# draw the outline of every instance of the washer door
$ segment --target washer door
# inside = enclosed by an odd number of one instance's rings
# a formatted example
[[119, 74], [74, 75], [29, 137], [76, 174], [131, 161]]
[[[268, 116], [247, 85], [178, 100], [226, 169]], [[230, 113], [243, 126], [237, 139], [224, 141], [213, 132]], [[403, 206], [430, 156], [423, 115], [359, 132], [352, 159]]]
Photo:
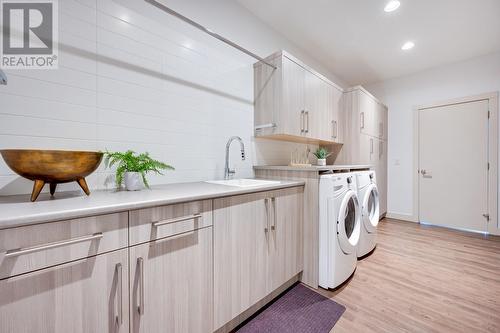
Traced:
[[375, 232], [379, 221], [379, 193], [376, 184], [372, 184], [368, 186], [364, 195], [362, 206], [362, 216], [363, 224], [366, 230], [370, 233]]
[[352, 190], [349, 190], [344, 197], [339, 209], [339, 215], [337, 219], [337, 235], [340, 247], [345, 254], [350, 254], [356, 251], [356, 247], [358, 243], [360, 235], [360, 209], [356, 193]]

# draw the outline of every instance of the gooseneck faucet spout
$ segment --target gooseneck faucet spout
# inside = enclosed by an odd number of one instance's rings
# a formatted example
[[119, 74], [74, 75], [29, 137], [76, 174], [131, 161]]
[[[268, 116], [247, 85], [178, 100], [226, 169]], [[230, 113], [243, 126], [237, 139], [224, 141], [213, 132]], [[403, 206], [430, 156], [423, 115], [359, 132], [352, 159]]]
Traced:
[[239, 136], [232, 136], [228, 141], [226, 145], [225, 166], [225, 170], [224, 179], [227, 180], [232, 178], [235, 173], [235, 170], [229, 168], [229, 152], [231, 144], [234, 140], [235, 140], [239, 141], [240, 145], [241, 157], [242, 160], [245, 160], [245, 149], [243, 141]]

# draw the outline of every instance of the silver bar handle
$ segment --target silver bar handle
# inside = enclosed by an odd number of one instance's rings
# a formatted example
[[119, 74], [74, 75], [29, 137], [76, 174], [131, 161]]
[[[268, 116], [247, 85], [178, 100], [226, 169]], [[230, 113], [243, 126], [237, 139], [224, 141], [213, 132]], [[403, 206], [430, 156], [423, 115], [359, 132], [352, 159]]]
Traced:
[[360, 114], [360, 128], [363, 129], [365, 128], [365, 114], [366, 113], [362, 112]]
[[266, 225], [264, 229], [264, 233], [265, 231], [266, 235], [269, 231], [269, 202], [268, 204], [269, 198], [265, 198], [264, 200], [266, 213]]
[[140, 256], [137, 260], [137, 265], [139, 272], [139, 280], [140, 278], [139, 285], [139, 292], [140, 294], [139, 299], [139, 303], [137, 307], [138, 313], [141, 315], [145, 314], [144, 313], [144, 259]]
[[74, 244], [101, 238], [103, 237], [103, 232], [99, 232], [91, 235], [73, 238], [71, 239], [62, 241], [47, 243], [43, 245], [16, 249], [8, 250], [5, 255], [5, 258], [9, 258], [41, 251], [60, 247]]
[[197, 213], [199, 214], [194, 214], [189, 216], [185, 216], [177, 218], [165, 220], [160, 221], [152, 223], [153, 227], [158, 227], [163, 225], [168, 224], [185, 221], [193, 219], [194, 220], [202, 217], [202, 214], [201, 214]]
[[332, 120], [332, 138], [335, 138], [336, 139], [338, 135], [338, 129], [337, 122], [336, 120]]
[[276, 219], [276, 198], [272, 196], [271, 201], [273, 208], [273, 216], [272, 221], [273, 219], [273, 225], [271, 225], [271, 230], [274, 231], [276, 230], [276, 224], [277, 226]]
[[303, 110], [301, 111], [300, 120], [301, 133], [304, 133], [305, 131], [305, 110]]
[[373, 154], [374, 150], [374, 143], [373, 138], [370, 138], [370, 154]]
[[380, 122], [379, 127], [379, 133], [380, 137], [383, 137], [384, 129], [383, 122]]
[[118, 308], [119, 306], [117, 317], [116, 315], [116, 320], [119, 326], [123, 324], [123, 284], [122, 271], [123, 271], [121, 262], [116, 265], [117, 279], [117, 283], [118, 303]]
[[306, 125], [305, 133], [308, 133], [309, 131], [309, 111], [305, 111], [306, 118], [307, 122], [307, 127]]
[[275, 123], [268, 123], [270, 124], [266, 124], [255, 126], [254, 129], [256, 130], [260, 130], [268, 128], [276, 128], [277, 126], [277, 124]]
[[383, 155], [383, 141], [380, 141], [379, 144], [379, 157], [380, 159]]

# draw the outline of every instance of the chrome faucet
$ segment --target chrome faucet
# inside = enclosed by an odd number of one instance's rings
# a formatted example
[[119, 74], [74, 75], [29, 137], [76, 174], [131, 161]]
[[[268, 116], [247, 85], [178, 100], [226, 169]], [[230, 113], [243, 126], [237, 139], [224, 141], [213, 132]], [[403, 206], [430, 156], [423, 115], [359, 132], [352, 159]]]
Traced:
[[243, 160], [245, 160], [245, 151], [244, 144], [242, 140], [239, 136], [232, 136], [228, 141], [226, 145], [225, 165], [225, 169], [224, 178], [226, 180], [231, 179], [235, 173], [235, 170], [229, 168], [229, 151], [231, 143], [235, 140], [237, 140], [240, 142], [241, 158]]

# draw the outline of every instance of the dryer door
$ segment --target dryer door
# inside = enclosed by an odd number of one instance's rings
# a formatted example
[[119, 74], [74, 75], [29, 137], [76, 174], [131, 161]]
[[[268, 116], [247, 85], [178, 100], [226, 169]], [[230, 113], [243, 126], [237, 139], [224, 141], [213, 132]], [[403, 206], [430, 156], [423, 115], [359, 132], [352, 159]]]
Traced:
[[352, 190], [349, 190], [344, 197], [339, 208], [339, 215], [337, 218], [337, 235], [340, 247], [344, 253], [349, 254], [356, 251], [356, 246], [358, 243], [360, 235], [360, 209], [356, 193]]
[[363, 224], [366, 230], [370, 233], [375, 232], [379, 221], [379, 194], [377, 186], [374, 184], [369, 185], [364, 194], [362, 205], [362, 216]]

